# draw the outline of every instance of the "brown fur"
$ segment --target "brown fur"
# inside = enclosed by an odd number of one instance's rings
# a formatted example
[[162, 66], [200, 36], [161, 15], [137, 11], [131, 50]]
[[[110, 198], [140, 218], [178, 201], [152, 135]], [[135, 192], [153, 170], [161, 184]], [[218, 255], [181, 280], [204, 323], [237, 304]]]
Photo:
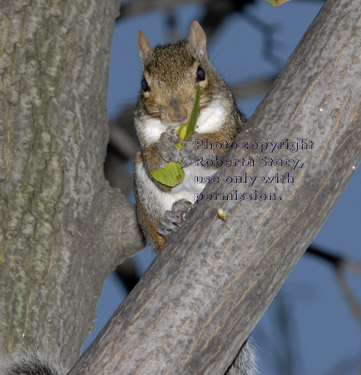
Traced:
[[[157, 232], [157, 226], [159, 225], [159, 221], [155, 220], [146, 212], [146, 206], [139, 203], [143, 200], [140, 199], [139, 192], [137, 181], [136, 180], [135, 196], [137, 204], [136, 206], [137, 210], [137, 215], [139, 223], [142, 229], [147, 240], [155, 251], [159, 251], [166, 243], [166, 239]], [[140, 165], [144, 165], [144, 161], [141, 152], [137, 152], [135, 162], [136, 166]], [[165, 185], [159, 184], [163, 186]], [[151, 199], [151, 197], [148, 198]]]
[[[151, 246], [155, 251], [159, 252], [164, 245], [166, 244], [167, 240], [161, 235], [157, 232], [157, 228], [151, 218], [146, 212], [143, 206], [138, 204], [137, 207], [137, 214], [138, 220], [143, 230], [145, 236], [149, 241]], [[138, 198], [136, 192], [136, 199]]]

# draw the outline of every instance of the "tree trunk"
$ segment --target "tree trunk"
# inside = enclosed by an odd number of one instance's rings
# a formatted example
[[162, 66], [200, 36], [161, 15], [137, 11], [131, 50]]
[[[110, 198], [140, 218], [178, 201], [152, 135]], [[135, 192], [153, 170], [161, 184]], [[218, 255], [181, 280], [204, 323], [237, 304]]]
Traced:
[[108, 137], [106, 101], [109, 55], [114, 23], [121, 0], [95, 1], [17, 0], [2, 0], [0, 4], [0, 273], [0, 349], [3, 354], [18, 351], [32, 351], [36, 348], [46, 356], [59, 358], [62, 364], [69, 367], [76, 360], [85, 337], [92, 328], [95, 309], [104, 279], [116, 266], [143, 246], [135, 217], [134, 208], [117, 190], [110, 189], [104, 178], [103, 165]]
[[[206, 193], [253, 193], [253, 200], [221, 200], [222, 195], [206, 196], [190, 214], [186, 223], [174, 236], [112, 318], [101, 334], [70, 373], [75, 375], [92, 374], [147, 374], [223, 374], [236, 355], [240, 347], [275, 295], [291, 270], [318, 232], [361, 159], [361, 105], [360, 55], [361, 45], [359, 0], [328, 0], [288, 62], [268, 95], [257, 109], [249, 124], [249, 129], [241, 133], [236, 141], [239, 147], [230, 154], [229, 159], [255, 160], [255, 166], [247, 164], [243, 167], [223, 167], [217, 175], [223, 180], [227, 176], [259, 176], [252, 187], [243, 182], [211, 184], [206, 188]], [[308, 149], [295, 152], [284, 146], [272, 152], [241, 148], [245, 142], [278, 142], [286, 140], [307, 144]], [[265, 167], [258, 164], [264, 156], [282, 160], [299, 159], [298, 165]], [[262, 176], [276, 176], [286, 175], [283, 183], [262, 183]], [[224, 210], [226, 216], [224, 221], [217, 214], [219, 207]], [[277, 200], [262, 200], [270, 194], [276, 194]]]

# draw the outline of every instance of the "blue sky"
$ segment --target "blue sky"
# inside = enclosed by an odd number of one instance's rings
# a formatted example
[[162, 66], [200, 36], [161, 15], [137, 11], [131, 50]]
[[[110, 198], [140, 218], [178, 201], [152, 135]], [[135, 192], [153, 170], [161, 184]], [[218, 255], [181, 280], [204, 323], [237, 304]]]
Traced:
[[[356, 374], [359, 366], [361, 343], [360, 328], [346, 303], [331, 267], [322, 261], [305, 255], [295, 268], [252, 335], [256, 343], [261, 375], [317, 375], [329, 373], [339, 363], [346, 361], [350, 368], [338, 374]], [[276, 43], [275, 53], [282, 65], [292, 52], [322, 5], [321, 1], [292, 1], [276, 9], [264, 1], [260, 0], [254, 6], [250, 6], [244, 14], [231, 16], [214, 37], [207, 50], [210, 58], [220, 74], [230, 83], [249, 80], [258, 77], [277, 73], [278, 67], [262, 55], [263, 36], [250, 21], [254, 16], [278, 28], [274, 35]], [[153, 46], [166, 42], [166, 14], [160, 10], [137, 17], [121, 20], [116, 26], [111, 57], [108, 98], [109, 117], [114, 117], [122, 107], [136, 100], [141, 74], [136, 42], [138, 28], [143, 31]], [[361, 262], [360, 239], [361, 209], [361, 171], [359, 167], [315, 240], [314, 244]], [[86, 341], [87, 346], [124, 298], [125, 292], [114, 280], [114, 275], [106, 281], [97, 312], [96, 330]], [[283, 313], [287, 313], [283, 323], [289, 319], [291, 342], [290, 346], [295, 349], [295, 368], [292, 374], [285, 372], [280, 373], [274, 366], [277, 358], [282, 353], [283, 331], [279, 324]], [[198, 5], [187, 5], [178, 9], [177, 16], [180, 38], [186, 38], [191, 21], [200, 18], [204, 10]], [[145, 270], [154, 255], [148, 247], [135, 258], [140, 272]], [[259, 97], [237, 103], [240, 109], [250, 118], [261, 98]], [[349, 273], [347, 279], [361, 303], [360, 278]]]

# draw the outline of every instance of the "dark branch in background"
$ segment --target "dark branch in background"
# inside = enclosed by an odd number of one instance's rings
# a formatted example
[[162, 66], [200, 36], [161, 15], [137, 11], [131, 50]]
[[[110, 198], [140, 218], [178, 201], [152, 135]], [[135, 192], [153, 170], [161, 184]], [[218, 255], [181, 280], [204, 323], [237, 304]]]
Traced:
[[245, 19], [247, 21], [253, 26], [259, 30], [262, 34], [263, 39], [262, 46], [262, 53], [265, 60], [271, 63], [275, 67], [276, 71], [280, 70], [284, 63], [284, 61], [276, 56], [275, 52], [276, 46], [276, 42], [274, 39], [274, 33], [279, 30], [279, 25], [275, 24], [270, 25], [266, 23], [250, 12], [247, 12]]
[[254, 80], [235, 83], [230, 85], [232, 91], [237, 101], [245, 100], [257, 96], [263, 95], [270, 90], [271, 86], [277, 77], [277, 75], [272, 75], [253, 79]]
[[306, 254], [312, 255], [316, 257], [320, 258], [330, 263], [335, 267], [339, 267], [342, 263], [344, 258], [338, 255], [332, 254], [324, 250], [322, 250], [313, 246], [311, 246], [307, 249]]
[[[136, 1], [130, 1], [126, 3], [121, 5], [120, 15], [117, 19], [117, 21], [128, 17], [140, 15], [149, 12], [161, 9], [165, 11], [174, 8], [178, 7], [182, 5], [190, 4], [194, 4], [196, 1], [188, 0], [138, 0]], [[204, 4], [207, 0], [200, 0], [196, 2]]]
[[115, 121], [110, 121], [109, 143], [104, 167], [105, 177], [109, 181], [111, 186], [120, 188], [122, 192], [126, 195], [133, 189], [133, 174], [127, 163], [134, 161], [136, 151], [140, 148], [134, 126], [134, 111], [135, 105], [125, 108], [120, 114]]
[[337, 280], [339, 283], [342, 291], [346, 300], [349, 305], [352, 312], [354, 316], [360, 325], [361, 327], [361, 307], [359, 303], [350, 289], [345, 277], [345, 272], [348, 270], [352, 271], [360, 276], [361, 276], [361, 264], [355, 261], [347, 259], [342, 256], [335, 254], [331, 254], [314, 246], [310, 246], [307, 250], [306, 254], [312, 255], [327, 262], [332, 265], [336, 275]]
[[[120, 127], [116, 124], [111, 124], [110, 129], [110, 145], [120, 152], [121, 155], [127, 160], [133, 160], [135, 153], [139, 148], [139, 143], [135, 135], [126, 128]], [[129, 122], [133, 123], [133, 117], [131, 117]]]
[[128, 295], [135, 286], [139, 280], [139, 275], [138, 277], [137, 271], [132, 260], [133, 259], [128, 259], [116, 268], [115, 273], [118, 279], [124, 286], [127, 289]]
[[212, 38], [221, 25], [225, 22], [227, 18], [228, 18], [235, 13], [239, 14], [245, 11], [247, 5], [252, 5], [256, 2], [253, 0], [243, 0], [239, 1], [235, 0], [219, 1], [215, 1], [209, 0], [204, 4], [205, 8], [205, 13], [204, 17], [200, 21], [206, 33], [208, 38]]
[[[163, 0], [139, 0], [135, 1], [131, 1], [121, 6], [120, 15], [117, 20], [127, 17], [139, 15], [148, 12], [161, 9], [166, 10], [189, 4], [193, 4], [197, 3], [204, 6], [208, 9], [212, 9], [212, 14], [216, 16], [208, 18], [217, 24], [219, 19], [233, 11], [238, 11], [242, 10], [245, 4], [254, 3], [254, 0], [227, 0], [220, 2], [215, 2], [211, 0]], [[219, 13], [217, 18], [217, 8]], [[214, 4], [219, 3], [221, 4]]]
[[[199, 4], [204, 6], [208, 9], [204, 20], [205, 22], [204, 28], [206, 28], [208, 23], [212, 25], [219, 25], [219, 19], [224, 18], [227, 14], [226, 10], [228, 10], [228, 15], [232, 12], [242, 12], [246, 4], [254, 4], [258, 2], [254, 0], [225, 0], [221, 2], [217, 2], [210, 0], [139, 0], [135, 1], [130, 1], [122, 6], [120, 10], [120, 14], [116, 21], [122, 20], [122, 18], [134, 16], [161, 9], [166, 10], [189, 4]], [[324, 3], [326, 0], [294, 0], [300, 2], [307, 2], [309, 1], [314, 2], [316, 1]], [[257, 0], [261, 2], [266, 0]]]
[[175, 11], [177, 11], [173, 8], [167, 10], [166, 18], [167, 28], [166, 26], [168, 36], [167, 40], [171, 43], [173, 43], [177, 41], [182, 38], [178, 35], [177, 28], [177, 19]]

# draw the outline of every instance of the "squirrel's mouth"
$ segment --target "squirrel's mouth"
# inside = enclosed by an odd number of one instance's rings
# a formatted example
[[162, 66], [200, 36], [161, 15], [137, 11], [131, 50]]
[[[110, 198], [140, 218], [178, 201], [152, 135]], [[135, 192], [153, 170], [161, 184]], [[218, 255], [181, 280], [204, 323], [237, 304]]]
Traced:
[[175, 128], [187, 122], [187, 118], [183, 119], [183, 118], [177, 121], [175, 121], [164, 116], [162, 116], [161, 121], [166, 127], [170, 127]]
[[190, 110], [184, 105], [178, 102], [170, 100], [169, 104], [162, 115], [162, 121], [170, 124], [173, 126], [177, 126], [187, 122], [188, 119], [190, 115], [191, 109]]

